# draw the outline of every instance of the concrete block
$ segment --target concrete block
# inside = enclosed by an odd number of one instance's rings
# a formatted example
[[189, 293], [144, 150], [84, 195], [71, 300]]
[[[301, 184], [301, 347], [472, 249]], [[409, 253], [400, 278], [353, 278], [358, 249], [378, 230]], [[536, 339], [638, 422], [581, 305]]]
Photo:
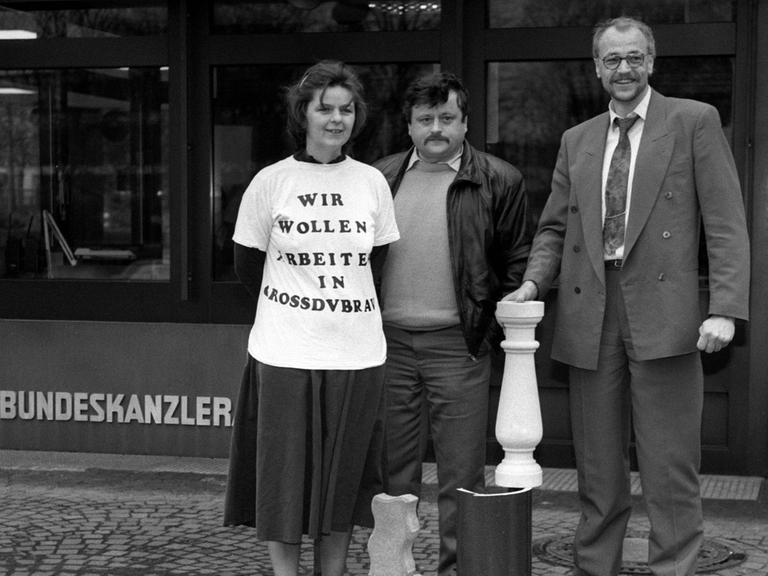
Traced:
[[412, 552], [412, 547], [420, 527], [417, 511], [418, 498], [412, 494], [393, 496], [383, 493], [375, 496], [372, 502], [372, 509], [375, 525], [368, 542], [368, 551], [370, 558], [370, 567], [369, 576], [418, 576]]

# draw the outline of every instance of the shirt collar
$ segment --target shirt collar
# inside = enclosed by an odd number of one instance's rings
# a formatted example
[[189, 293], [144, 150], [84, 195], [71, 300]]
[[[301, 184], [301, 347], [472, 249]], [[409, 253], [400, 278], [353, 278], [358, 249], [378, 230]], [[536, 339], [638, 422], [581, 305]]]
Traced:
[[[438, 164], [440, 163], [448, 165], [451, 169], [458, 173], [459, 170], [464, 146], [462, 146], [455, 156], [448, 160], [443, 162], [437, 162]], [[407, 171], [411, 169], [417, 161], [427, 162], [421, 159], [416, 148], [414, 148], [407, 165], [406, 170]]]
[[[303, 148], [296, 151], [293, 156], [295, 160], [310, 163], [320, 164], [322, 163], [309, 154], [305, 148]], [[346, 157], [344, 153], [341, 153], [339, 156], [327, 163], [332, 164], [342, 162]]]
[[[646, 118], [651, 95], [651, 89], [649, 85], [643, 97], [636, 107], [629, 115], [638, 115], [643, 122]], [[612, 102], [609, 105], [610, 122], [612, 127], [615, 118], [620, 117], [614, 112]]]

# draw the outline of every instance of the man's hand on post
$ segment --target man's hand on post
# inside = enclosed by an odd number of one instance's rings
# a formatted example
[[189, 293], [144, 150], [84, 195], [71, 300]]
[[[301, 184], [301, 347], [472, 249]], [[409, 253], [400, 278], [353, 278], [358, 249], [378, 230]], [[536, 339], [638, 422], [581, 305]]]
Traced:
[[511, 301], [520, 303], [537, 299], [538, 293], [538, 286], [532, 281], [526, 279], [518, 289], [508, 294], [502, 298], [502, 301]]
[[701, 325], [699, 329], [699, 338], [697, 344], [697, 348], [702, 351], [709, 353], [716, 352], [728, 345], [734, 337], [735, 327], [735, 323], [733, 318], [713, 315], [706, 319]]

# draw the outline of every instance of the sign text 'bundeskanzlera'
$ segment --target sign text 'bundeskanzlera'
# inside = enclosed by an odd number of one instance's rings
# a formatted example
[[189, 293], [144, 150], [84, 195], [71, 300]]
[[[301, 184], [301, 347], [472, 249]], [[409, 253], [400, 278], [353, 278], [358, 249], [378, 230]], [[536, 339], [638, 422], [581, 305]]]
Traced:
[[166, 394], [125, 394], [48, 391], [18, 391], [0, 390], [0, 420], [74, 421], [79, 422], [157, 424], [171, 425], [229, 427], [232, 423], [232, 402], [228, 397], [172, 395]]

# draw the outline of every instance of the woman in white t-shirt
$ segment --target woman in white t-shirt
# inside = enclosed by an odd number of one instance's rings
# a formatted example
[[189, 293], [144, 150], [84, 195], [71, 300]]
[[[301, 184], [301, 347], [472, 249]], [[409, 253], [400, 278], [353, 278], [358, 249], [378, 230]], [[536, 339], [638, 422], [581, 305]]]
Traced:
[[318, 541], [323, 576], [343, 576], [352, 526], [372, 526], [371, 498], [384, 490], [383, 449], [385, 340], [369, 260], [372, 248], [398, 240], [390, 190], [383, 176], [375, 169], [345, 155], [343, 148], [360, 130], [367, 115], [360, 82], [352, 69], [340, 62], [325, 61], [312, 66], [288, 92], [288, 128], [297, 143], [297, 153], [259, 171], [243, 194], [234, 233], [236, 273], [259, 303], [248, 343], [249, 359], [242, 382], [233, 429], [224, 523], [255, 525], [258, 539], [266, 541], [276, 576], [297, 576], [302, 534]]

